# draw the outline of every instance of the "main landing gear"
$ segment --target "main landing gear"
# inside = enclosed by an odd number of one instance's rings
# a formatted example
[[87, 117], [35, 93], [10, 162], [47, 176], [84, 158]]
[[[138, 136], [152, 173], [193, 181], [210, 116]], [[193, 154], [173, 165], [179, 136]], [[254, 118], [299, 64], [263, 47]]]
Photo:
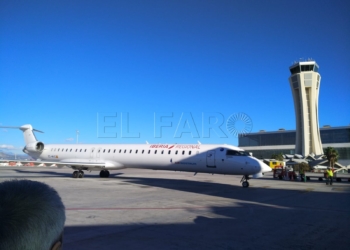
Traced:
[[77, 171], [74, 171], [73, 174], [73, 178], [83, 178], [84, 176], [84, 172], [81, 170]]
[[[84, 178], [84, 172], [81, 170], [77, 171], [77, 170], [73, 172], [73, 178]], [[108, 170], [101, 170], [100, 173], [100, 177], [103, 178], [108, 178], [110, 174]]]
[[100, 177], [103, 178], [108, 178], [110, 174], [108, 170], [101, 170], [100, 173]]
[[249, 183], [248, 180], [250, 179], [248, 175], [244, 175], [241, 180], [241, 181], [243, 188], [248, 188], [249, 187]]

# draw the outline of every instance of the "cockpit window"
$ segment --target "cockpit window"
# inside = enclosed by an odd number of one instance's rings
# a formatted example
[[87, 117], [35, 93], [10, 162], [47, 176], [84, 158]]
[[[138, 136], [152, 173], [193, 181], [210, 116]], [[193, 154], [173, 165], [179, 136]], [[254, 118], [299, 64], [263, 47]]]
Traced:
[[249, 153], [248, 153], [244, 151], [228, 150], [226, 151], [226, 155], [233, 156], [249, 156]]

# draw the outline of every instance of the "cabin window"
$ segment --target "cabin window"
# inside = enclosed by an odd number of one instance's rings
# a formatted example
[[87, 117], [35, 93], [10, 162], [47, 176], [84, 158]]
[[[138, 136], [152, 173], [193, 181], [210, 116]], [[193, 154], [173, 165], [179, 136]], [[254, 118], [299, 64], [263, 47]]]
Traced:
[[164, 152], [164, 150], [162, 150], [161, 153], [162, 155]]
[[178, 150], [176, 150], [175, 152], [176, 156], [178, 154]]
[[98, 153], [100, 153], [100, 149], [99, 148]]
[[79, 150], [77, 149], [74, 151], [77, 152]]
[[72, 152], [72, 149], [70, 149], [70, 152]]
[[92, 149], [92, 154], [94, 151], [94, 149]]
[[144, 152], [144, 150], [142, 150], [142, 155]]
[[148, 150], [148, 154], [150, 154], [150, 151], [152, 150]]
[[169, 149], [168, 154], [171, 154], [171, 150], [170, 151]]
[[59, 151], [61, 149], [58, 149], [58, 153]]
[[189, 155], [191, 155], [191, 151], [189, 151]]
[[116, 151], [116, 150], [115, 148], [113, 153], [117, 152]]
[[131, 149], [129, 153], [132, 153], [132, 151]]
[[68, 150], [69, 149], [66, 149], [66, 153]]
[[125, 148], [124, 152], [125, 154], [127, 150]]
[[83, 151], [86, 152], [88, 150], [86, 149]]
[[135, 153], [136, 155], [138, 152], [138, 150], [136, 150]]
[[185, 151], [182, 151], [182, 155], [186, 154], [185, 153]]
[[82, 152], [82, 149], [80, 149], [80, 152]]
[[105, 153], [105, 149], [104, 148], [103, 153]]
[[120, 154], [122, 150], [120, 148], [119, 152]]
[[155, 150], [154, 154], [157, 154], [157, 150]]

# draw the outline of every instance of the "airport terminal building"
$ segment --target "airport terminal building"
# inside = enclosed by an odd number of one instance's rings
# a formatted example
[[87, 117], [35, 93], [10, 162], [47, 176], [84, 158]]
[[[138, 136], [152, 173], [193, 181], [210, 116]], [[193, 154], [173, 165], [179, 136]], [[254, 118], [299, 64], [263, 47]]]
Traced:
[[[256, 158], [263, 159], [271, 158], [271, 155], [280, 153], [295, 155], [296, 131], [294, 130], [290, 130], [278, 129], [280, 130], [270, 132], [262, 130], [256, 133], [242, 134], [239, 135], [238, 146], [243, 149], [253, 154]], [[328, 147], [333, 147], [338, 151], [339, 155], [338, 163], [346, 166], [350, 164], [350, 126], [335, 127], [325, 126], [320, 128], [320, 132], [322, 147], [324, 149]]]

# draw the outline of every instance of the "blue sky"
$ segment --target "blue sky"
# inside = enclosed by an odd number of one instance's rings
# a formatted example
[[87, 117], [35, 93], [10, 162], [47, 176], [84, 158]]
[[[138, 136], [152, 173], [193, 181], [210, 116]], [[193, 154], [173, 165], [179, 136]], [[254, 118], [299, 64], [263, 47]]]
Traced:
[[[79, 130], [79, 142], [86, 143], [195, 143], [217, 143], [238, 144], [237, 136], [228, 130], [226, 123], [230, 117], [241, 117], [235, 124], [237, 130], [245, 128], [248, 119], [253, 133], [260, 130], [295, 129], [295, 118], [293, 100], [288, 80], [290, 65], [301, 58], [314, 58], [320, 67], [321, 83], [319, 102], [319, 125], [344, 126], [350, 124], [350, 49], [350, 2], [341, 0], [307, 1], [256, 0], [238, 1], [71, 1], [16, 1], [0, 0], [0, 122], [2, 126], [17, 126], [28, 124], [46, 133], [36, 135], [44, 143], [76, 143], [76, 130]], [[0, 129], [0, 147], [5, 148], [22, 148], [24, 144], [21, 131]]]

